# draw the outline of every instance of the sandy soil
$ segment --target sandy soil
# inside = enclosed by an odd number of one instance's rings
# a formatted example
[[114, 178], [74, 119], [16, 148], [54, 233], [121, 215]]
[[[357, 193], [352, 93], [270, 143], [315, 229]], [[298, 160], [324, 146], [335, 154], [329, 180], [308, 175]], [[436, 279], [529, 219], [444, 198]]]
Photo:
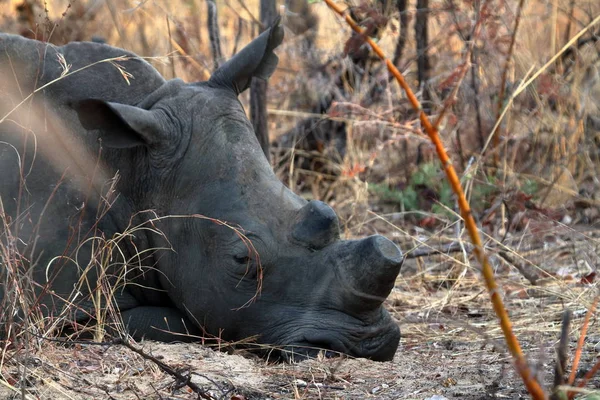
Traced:
[[[491, 346], [453, 342], [427, 343], [417, 346], [403, 346], [392, 363], [379, 363], [366, 360], [314, 360], [293, 364], [267, 364], [263, 361], [214, 351], [192, 344], [173, 345], [147, 342], [143, 344], [144, 350], [169, 365], [191, 374], [192, 381], [207, 390], [206, 394], [217, 399], [221, 398], [272, 399], [304, 398], [341, 399], [429, 399], [437, 394], [450, 398], [475, 399], [528, 397], [515, 376], [506, 357]], [[26, 381], [25, 392], [29, 398], [53, 399], [83, 399], [92, 398], [105, 399], [196, 398], [189, 388], [163, 372], [152, 361], [144, 360], [123, 347], [115, 346], [109, 347], [78, 345], [71, 348], [48, 346], [28, 357], [26, 371], [6, 368], [5, 373], [13, 377], [15, 387], [20, 385], [16, 380], [25, 372]], [[21, 398], [20, 390], [12, 391], [5, 386], [0, 393], [1, 398]]]

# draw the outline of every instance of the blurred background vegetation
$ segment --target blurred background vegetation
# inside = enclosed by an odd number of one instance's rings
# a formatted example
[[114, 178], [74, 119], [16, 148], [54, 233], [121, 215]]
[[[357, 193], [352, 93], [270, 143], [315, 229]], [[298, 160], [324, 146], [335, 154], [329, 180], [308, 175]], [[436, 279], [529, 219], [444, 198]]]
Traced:
[[[444, 111], [440, 122], [441, 134], [467, 189], [479, 222], [492, 234], [503, 236], [548, 221], [595, 224], [599, 214], [600, 78], [600, 26], [588, 26], [600, 13], [598, 0], [416, 0], [346, 0], [349, 12], [380, 45], [405, 75], [434, 121]], [[386, 230], [386, 224], [364, 224], [382, 216], [390, 223], [426, 229], [441, 229], [457, 219], [455, 203], [432, 148], [400, 88], [389, 77], [385, 66], [369, 52], [362, 37], [356, 35], [320, 1], [277, 0], [275, 5], [286, 29], [286, 39], [278, 51], [281, 62], [269, 84], [266, 108], [271, 163], [280, 178], [302, 196], [324, 200], [336, 207], [349, 236]], [[187, 81], [206, 80], [216, 65], [232, 55], [261, 31], [260, 0], [154, 0], [132, 1], [100, 0], [11, 0], [0, 3], [2, 30], [60, 45], [73, 40], [96, 40], [127, 49], [147, 58], [166, 78], [179, 77]], [[215, 5], [221, 56], [215, 60], [208, 23], [210, 4]], [[519, 86], [559, 52], [560, 56], [516, 97]], [[566, 43], [587, 26], [588, 30], [571, 45], [563, 49]], [[250, 116], [250, 95], [247, 91], [241, 98]]]

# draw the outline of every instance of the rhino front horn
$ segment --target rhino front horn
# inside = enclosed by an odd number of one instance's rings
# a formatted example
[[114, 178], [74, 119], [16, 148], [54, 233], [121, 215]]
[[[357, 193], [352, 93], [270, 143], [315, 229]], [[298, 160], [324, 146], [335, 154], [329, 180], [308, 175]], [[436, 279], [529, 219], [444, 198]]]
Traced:
[[390, 293], [395, 284], [395, 280], [399, 273], [404, 259], [400, 250], [393, 242], [381, 235], [375, 235], [355, 242], [351, 253], [354, 260], [346, 265], [345, 271], [349, 274], [348, 279], [350, 280], [352, 287], [360, 299], [360, 303], [367, 308], [379, 306]]
[[339, 238], [340, 234], [339, 222], [337, 216], [331, 207], [320, 201], [313, 200], [298, 211], [292, 231], [292, 236], [294, 240], [315, 249], [320, 249], [325, 247]]

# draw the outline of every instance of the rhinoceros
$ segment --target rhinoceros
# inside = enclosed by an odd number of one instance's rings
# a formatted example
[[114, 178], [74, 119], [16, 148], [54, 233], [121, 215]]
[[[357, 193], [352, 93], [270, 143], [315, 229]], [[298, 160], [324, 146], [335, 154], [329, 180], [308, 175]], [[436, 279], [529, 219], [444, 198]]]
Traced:
[[[341, 240], [337, 214], [323, 202], [300, 198], [278, 180], [263, 153], [237, 95], [248, 88], [253, 78], [268, 79], [279, 62], [274, 50], [283, 40], [283, 28], [277, 22], [215, 71], [207, 82], [186, 83], [180, 79], [166, 80], [148, 62], [128, 51], [99, 43], [73, 42], [60, 47], [10, 34], [0, 34], [0, 64], [2, 71], [0, 106], [0, 245], [12, 255], [1, 257], [4, 286], [14, 277], [14, 258], [35, 284], [30, 293], [23, 293], [44, 317], [67, 320], [75, 327], [99, 321], [99, 309], [119, 317], [132, 338], [165, 341], [195, 340], [212, 337], [232, 342], [252, 338], [257, 345], [278, 349], [283, 354], [316, 355], [319, 349], [377, 360], [392, 360], [399, 343], [400, 329], [382, 304], [394, 286], [404, 258], [399, 248], [384, 236], [376, 235], [357, 240]], [[98, 290], [111, 296], [99, 299]]]

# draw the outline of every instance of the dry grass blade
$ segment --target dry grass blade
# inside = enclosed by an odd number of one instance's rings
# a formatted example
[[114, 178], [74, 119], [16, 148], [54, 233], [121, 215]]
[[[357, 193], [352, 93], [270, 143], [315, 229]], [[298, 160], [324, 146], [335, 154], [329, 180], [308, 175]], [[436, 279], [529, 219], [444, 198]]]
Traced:
[[[522, 379], [527, 389], [534, 399], [547, 399], [547, 395], [533, 374], [524, 356], [520, 345], [513, 331], [511, 322], [500, 295], [498, 286], [494, 278], [494, 273], [487, 257], [483, 250], [482, 242], [475, 221], [456, 172], [440, 139], [437, 129], [433, 126], [424, 112], [420, 103], [400, 72], [386, 56], [378, 45], [367, 36], [365, 40], [373, 50], [386, 64], [389, 71], [396, 79], [405, 92], [414, 109], [419, 113], [421, 123], [435, 147], [439, 158], [452, 188], [457, 197], [462, 216], [474, 247], [474, 252], [479, 262], [482, 266], [482, 272], [486, 286], [490, 295], [494, 310], [499, 319], [506, 343], [514, 360], [516, 368]], [[331, 0], [323, 0], [331, 9], [344, 18], [348, 24], [355, 32], [362, 34], [363, 30], [358, 26], [354, 20]]]

